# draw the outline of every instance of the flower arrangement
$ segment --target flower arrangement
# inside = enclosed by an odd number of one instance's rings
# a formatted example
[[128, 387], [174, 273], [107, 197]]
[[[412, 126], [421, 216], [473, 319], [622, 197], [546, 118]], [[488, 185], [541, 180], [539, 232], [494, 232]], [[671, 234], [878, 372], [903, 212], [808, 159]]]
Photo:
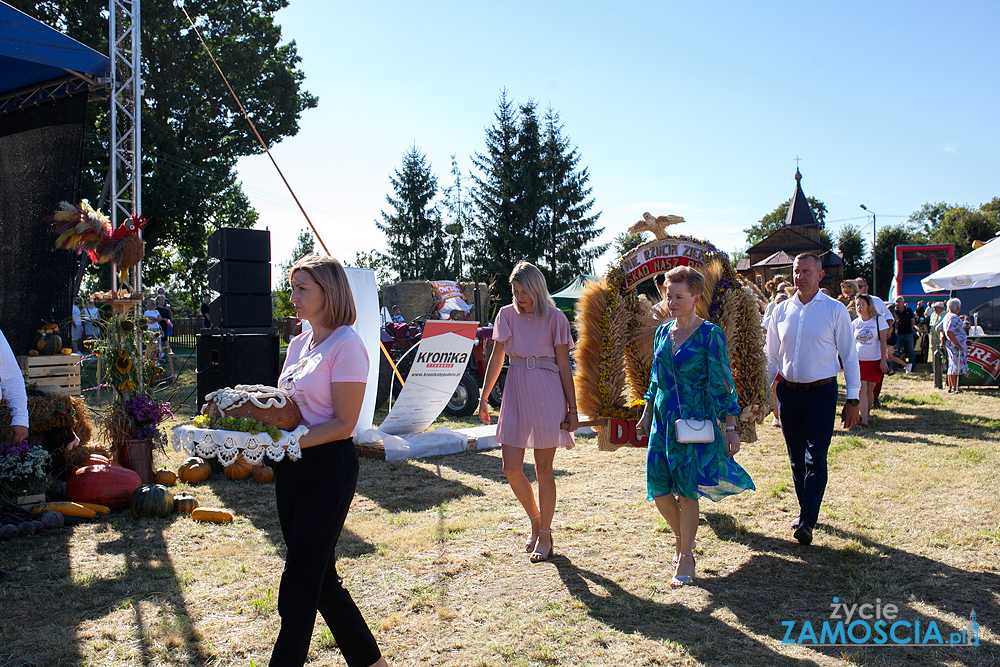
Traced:
[[101, 334], [94, 346], [94, 353], [104, 358], [101, 381], [107, 384], [112, 392], [112, 404], [102, 416], [102, 426], [114, 452], [118, 451], [126, 441], [151, 439], [156, 446], [163, 447], [167, 437], [159, 428], [160, 424], [172, 415], [167, 402], [158, 401], [150, 392], [150, 382], [161, 371], [155, 360], [155, 332], [149, 332], [145, 318], [130, 314], [116, 314], [100, 324]]
[[26, 493], [31, 493], [44, 488], [47, 480], [46, 469], [50, 461], [50, 455], [41, 446], [29, 444], [28, 439], [20, 442], [0, 444], [0, 492], [11, 497], [16, 497]]

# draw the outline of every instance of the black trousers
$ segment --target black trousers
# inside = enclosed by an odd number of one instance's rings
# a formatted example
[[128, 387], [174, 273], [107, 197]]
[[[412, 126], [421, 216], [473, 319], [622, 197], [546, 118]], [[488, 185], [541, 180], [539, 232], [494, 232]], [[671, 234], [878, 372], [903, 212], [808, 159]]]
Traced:
[[346, 439], [302, 449], [303, 457], [295, 462], [283, 458], [275, 467], [275, 489], [278, 515], [287, 553], [279, 588], [278, 609], [281, 619], [281, 627], [271, 655], [270, 666], [275, 667], [302, 666], [306, 660], [317, 611], [322, 614], [349, 666], [369, 666], [380, 659], [381, 653], [364, 619], [335, 569], [335, 548], [355, 492], [359, 468], [358, 458], [352, 440]]
[[794, 485], [800, 508], [800, 517], [802, 521], [815, 526], [827, 483], [827, 455], [833, 433], [836, 414], [838, 387], [836, 381], [799, 392], [779, 382], [776, 390], [780, 408], [781, 426], [790, 462]]

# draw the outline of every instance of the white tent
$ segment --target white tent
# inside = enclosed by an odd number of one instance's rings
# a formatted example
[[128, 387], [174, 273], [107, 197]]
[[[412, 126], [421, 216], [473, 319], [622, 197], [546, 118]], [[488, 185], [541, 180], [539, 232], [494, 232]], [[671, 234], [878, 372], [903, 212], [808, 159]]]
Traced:
[[921, 283], [925, 292], [993, 287], [1000, 285], [1000, 239], [995, 238], [985, 245], [956, 260], [943, 268], [922, 279]]

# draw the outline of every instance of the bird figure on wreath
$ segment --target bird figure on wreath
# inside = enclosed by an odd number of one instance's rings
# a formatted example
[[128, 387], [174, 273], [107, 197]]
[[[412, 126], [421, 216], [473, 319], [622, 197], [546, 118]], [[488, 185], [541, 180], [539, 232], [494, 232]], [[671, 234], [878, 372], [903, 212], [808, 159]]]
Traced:
[[145, 243], [140, 236], [147, 222], [144, 218], [132, 215], [113, 230], [108, 216], [90, 206], [88, 200], [82, 200], [79, 206], [63, 200], [58, 210], [47, 219], [54, 222], [59, 235], [56, 241], [56, 248], [74, 250], [79, 254], [86, 253], [94, 264], [113, 262], [118, 266], [120, 282], [126, 284], [127, 270], [140, 262], [144, 255]]

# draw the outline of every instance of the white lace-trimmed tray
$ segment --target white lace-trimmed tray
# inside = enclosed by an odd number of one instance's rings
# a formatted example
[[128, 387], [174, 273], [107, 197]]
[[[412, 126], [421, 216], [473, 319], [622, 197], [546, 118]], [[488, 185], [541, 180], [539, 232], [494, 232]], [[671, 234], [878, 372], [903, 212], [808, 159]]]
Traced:
[[244, 432], [201, 428], [190, 425], [181, 425], [174, 428], [172, 436], [174, 450], [206, 458], [216, 457], [224, 466], [231, 465], [241, 453], [251, 464], [259, 464], [265, 455], [273, 461], [280, 461], [285, 455], [294, 462], [302, 457], [298, 440], [310, 429], [303, 425], [290, 432], [280, 430], [281, 436], [276, 443], [267, 433], [262, 432], [255, 434]]

